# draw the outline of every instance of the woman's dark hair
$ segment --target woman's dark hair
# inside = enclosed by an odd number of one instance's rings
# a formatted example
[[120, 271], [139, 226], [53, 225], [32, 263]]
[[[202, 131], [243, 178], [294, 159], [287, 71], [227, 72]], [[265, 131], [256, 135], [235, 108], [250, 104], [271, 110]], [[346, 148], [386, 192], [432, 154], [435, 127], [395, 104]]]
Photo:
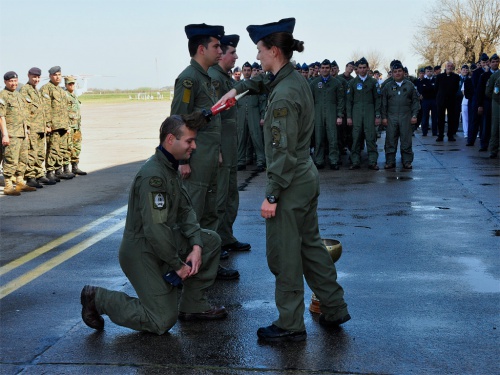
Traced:
[[278, 32], [269, 35], [263, 38], [262, 41], [266, 48], [270, 48], [274, 46], [278, 47], [282, 52], [284, 56], [287, 60], [291, 59], [294, 51], [300, 52], [304, 51], [304, 42], [294, 39], [292, 33], [282, 32]]

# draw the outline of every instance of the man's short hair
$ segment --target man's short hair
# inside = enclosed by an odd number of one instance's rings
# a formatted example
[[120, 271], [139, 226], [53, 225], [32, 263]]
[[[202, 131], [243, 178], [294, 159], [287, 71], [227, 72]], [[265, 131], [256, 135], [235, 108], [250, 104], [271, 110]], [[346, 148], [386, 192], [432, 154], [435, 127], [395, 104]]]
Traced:
[[190, 56], [191, 57], [193, 57], [196, 53], [199, 45], [203, 45], [206, 48], [208, 48], [208, 44], [210, 43], [212, 37], [211, 36], [203, 35], [198, 35], [200, 36], [195, 36], [188, 40], [188, 48]]
[[161, 125], [159, 138], [161, 144], [165, 140], [168, 134], [172, 134], [176, 139], [180, 139], [183, 134], [181, 127], [184, 125], [191, 130], [196, 131], [205, 126], [207, 122], [206, 121], [202, 113], [198, 111], [199, 112], [194, 112], [188, 115], [172, 115], [166, 118]]

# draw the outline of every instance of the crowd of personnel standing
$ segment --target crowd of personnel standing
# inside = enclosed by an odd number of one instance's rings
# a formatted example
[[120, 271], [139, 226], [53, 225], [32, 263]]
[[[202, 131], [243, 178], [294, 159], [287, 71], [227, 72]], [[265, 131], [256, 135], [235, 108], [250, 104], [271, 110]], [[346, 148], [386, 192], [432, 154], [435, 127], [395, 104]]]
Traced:
[[2, 149], [1, 158], [5, 186], [4, 195], [18, 196], [23, 192], [35, 191], [48, 185], [53, 185], [63, 180], [69, 180], [78, 175], [88, 174], [79, 168], [79, 157], [82, 145], [80, 102], [76, 95], [75, 88], [76, 79], [72, 76], [65, 76], [65, 90], [60, 85], [62, 78], [60, 66], [55, 66], [49, 69], [49, 81], [38, 90], [42, 70], [34, 66], [28, 72], [28, 82], [17, 91], [19, 78], [16, 72], [10, 71], [4, 74], [5, 89], [0, 92], [0, 130], [2, 138]]

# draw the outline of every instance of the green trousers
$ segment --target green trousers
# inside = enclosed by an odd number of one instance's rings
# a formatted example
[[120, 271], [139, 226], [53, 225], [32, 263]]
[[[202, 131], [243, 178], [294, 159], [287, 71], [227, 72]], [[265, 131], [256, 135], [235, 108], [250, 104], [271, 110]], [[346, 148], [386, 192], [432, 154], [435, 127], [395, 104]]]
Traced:
[[70, 128], [70, 132], [69, 139], [71, 140], [70, 149], [70, 159], [71, 163], [79, 163], [79, 156], [81, 152], [82, 144], [82, 134], [80, 129], [74, 128]]
[[336, 268], [321, 239], [318, 225], [317, 208], [319, 192], [319, 175], [310, 158], [308, 162], [297, 168], [296, 177], [287, 189], [281, 192], [275, 217], [266, 221], [266, 241], [268, 266], [276, 278], [275, 299], [279, 314], [279, 318], [273, 323], [282, 329], [294, 331], [300, 331], [305, 330], [304, 319], [304, 292], [303, 277], [321, 302], [321, 309], [329, 321], [343, 317], [347, 312], [347, 305], [343, 299], [344, 293], [342, 288], [336, 281], [337, 277]]
[[221, 146], [222, 160], [222, 165], [219, 166], [217, 181], [217, 202], [218, 224], [217, 232], [221, 238], [222, 245], [226, 245], [234, 243], [238, 240], [233, 236], [233, 225], [236, 219], [239, 203], [239, 196], [237, 178], [238, 148], [237, 130], [235, 122], [225, 123], [223, 121], [222, 128]]
[[29, 145], [27, 167], [26, 166], [25, 177], [28, 178], [40, 178], [44, 176], [44, 168], [43, 164], [45, 160], [46, 154], [45, 133], [29, 133]]
[[[209, 310], [210, 306], [205, 295], [206, 290], [214, 283], [219, 263], [220, 253], [220, 238], [214, 231], [202, 230], [202, 240], [204, 244], [202, 255], [202, 265], [198, 273], [184, 281], [180, 301], [178, 306], [178, 289], [165, 282], [161, 276], [170, 271], [167, 265], [158, 258], [145, 238], [123, 238], [119, 253], [119, 260], [122, 269], [136, 291], [138, 298], [132, 297], [122, 292], [108, 290], [103, 288], [97, 288], [95, 301], [98, 312], [106, 315], [116, 324], [139, 331], [145, 331], [160, 334], [167, 332], [177, 321], [178, 312], [197, 313]], [[179, 231], [175, 231], [176, 240], [179, 246], [179, 252], [181, 259], [185, 260], [191, 250], [186, 238]]]
[[412, 149], [412, 143], [413, 125], [411, 125], [411, 114], [404, 115], [390, 115], [388, 118], [388, 125], [386, 130], [385, 149], [386, 164], [396, 164], [396, 156], [398, 145], [398, 140], [400, 140], [401, 146], [400, 145], [401, 160], [403, 164], [409, 163], [413, 162], [414, 156]]
[[376, 164], [378, 160], [378, 154], [376, 140], [377, 142], [377, 134], [375, 124], [375, 116], [374, 111], [359, 111], [353, 110], [353, 117], [352, 140], [353, 142], [351, 152], [351, 160], [353, 165], [361, 165], [361, 154], [363, 134], [366, 142], [369, 164]]
[[69, 165], [70, 155], [68, 138], [69, 136], [67, 130], [63, 129], [57, 129], [59, 130], [54, 130], [50, 133], [47, 134], [47, 142], [46, 165], [46, 171], [54, 171], [59, 169], [65, 165]]
[[28, 139], [25, 137], [10, 137], [10, 144], [7, 146], [3, 146], [3, 173], [5, 177], [24, 176], [28, 159]]
[[336, 119], [330, 120], [316, 121], [315, 126], [315, 150], [314, 154], [315, 162], [318, 166], [323, 166], [325, 162], [326, 145], [328, 145], [328, 160], [331, 165], [339, 164], [340, 160], [340, 154], [339, 152]]
[[218, 225], [217, 202], [217, 179], [219, 159], [220, 141], [220, 133], [203, 131], [203, 133], [199, 132], [196, 140], [197, 148], [192, 154], [190, 160], [191, 174], [189, 178], [182, 181], [188, 192], [192, 202], [192, 206], [195, 211], [201, 227], [211, 230], [217, 231]]

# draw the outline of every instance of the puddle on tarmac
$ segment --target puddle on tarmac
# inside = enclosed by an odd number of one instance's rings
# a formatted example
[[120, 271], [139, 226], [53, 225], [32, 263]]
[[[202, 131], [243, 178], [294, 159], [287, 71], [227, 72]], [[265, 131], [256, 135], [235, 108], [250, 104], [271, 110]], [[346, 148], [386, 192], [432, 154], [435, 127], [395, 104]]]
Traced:
[[386, 179], [391, 180], [400, 181], [404, 181], [413, 180], [413, 177], [403, 176], [387, 176]]
[[248, 301], [244, 302], [241, 304], [242, 308], [250, 310], [260, 309], [264, 307], [265, 308], [274, 308], [274, 304], [267, 300], [251, 300], [253, 301]]
[[456, 260], [465, 266], [465, 281], [467, 281], [474, 291], [484, 293], [500, 293], [500, 280], [496, 279], [492, 276], [487, 273], [486, 268], [483, 262], [476, 258], [470, 257], [460, 257]]
[[416, 211], [423, 211], [442, 210], [447, 210], [451, 209], [449, 207], [437, 206], [430, 206], [418, 205], [412, 204], [411, 207]]

